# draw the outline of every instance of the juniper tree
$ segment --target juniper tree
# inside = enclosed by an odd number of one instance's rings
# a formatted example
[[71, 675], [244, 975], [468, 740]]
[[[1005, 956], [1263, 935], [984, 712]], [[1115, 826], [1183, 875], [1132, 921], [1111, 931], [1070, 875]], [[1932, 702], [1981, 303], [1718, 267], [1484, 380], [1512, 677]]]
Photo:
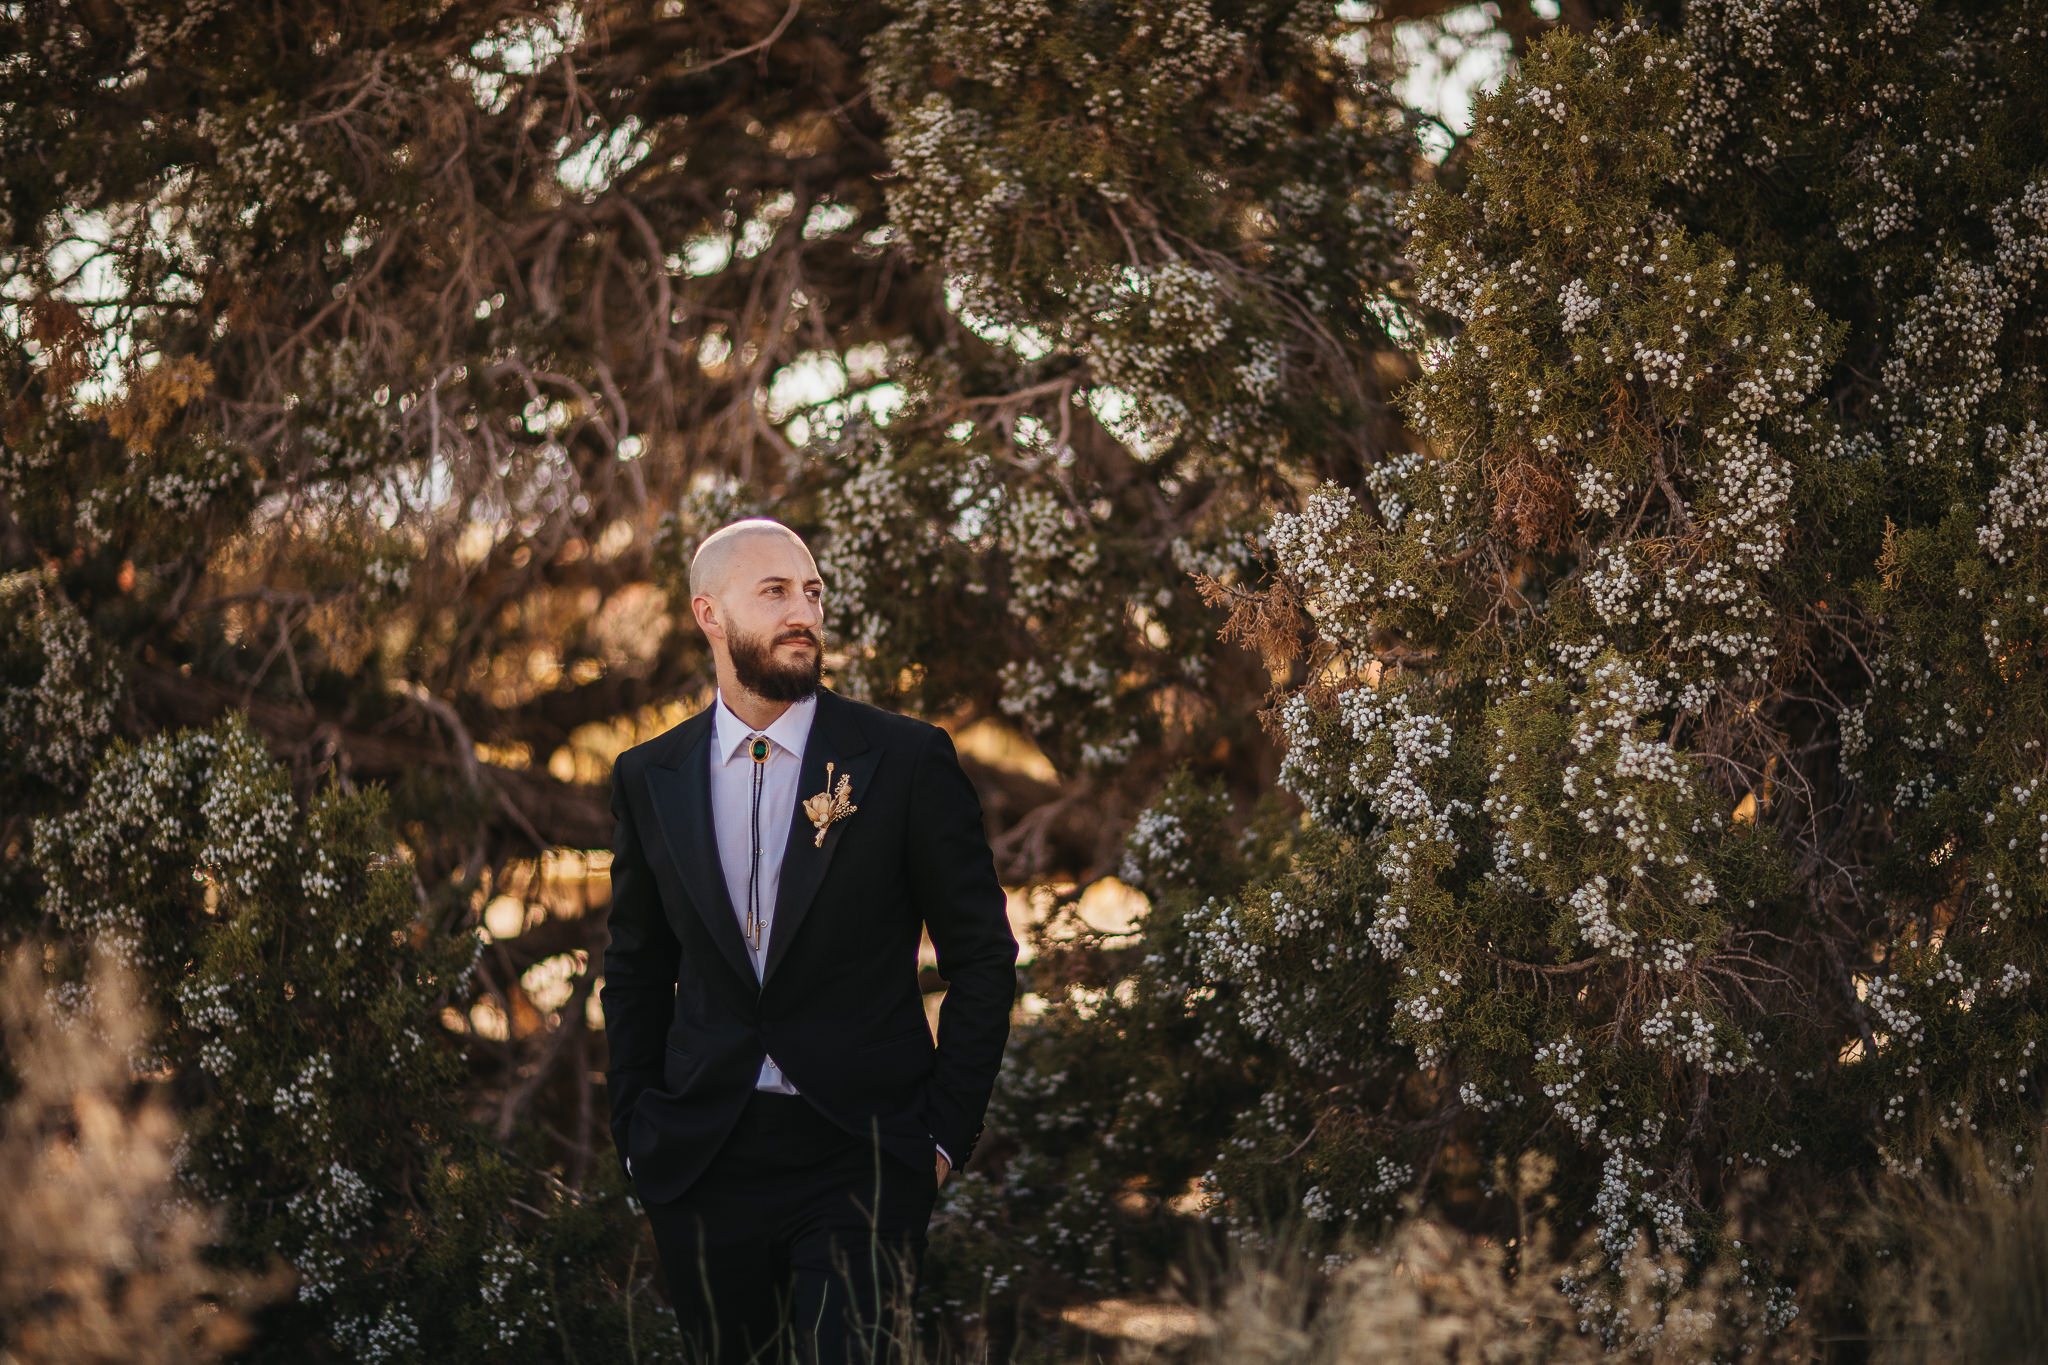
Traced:
[[886, 425], [854, 420], [826, 434], [819, 519], [850, 654], [841, 684], [892, 707], [998, 716], [1026, 732], [1088, 793], [1095, 872], [1112, 870], [1129, 797], [1152, 788], [1174, 757], [1202, 755], [1253, 793], [1271, 776], [1249, 713], [1265, 679], [1217, 643], [1190, 576], [1238, 564], [1261, 503], [1303, 480], [1355, 477], [1391, 439], [1379, 374], [1405, 364], [1384, 320], [1401, 287], [1393, 209], [1415, 155], [1402, 114], [1343, 45], [1357, 30], [1320, 5], [971, 6], [920, 2], [876, 37], [873, 84], [890, 126], [889, 222], [910, 253], [946, 280], [958, 303], [955, 335], [897, 370], [906, 395]]
[[[1658, 1250], [1739, 1267], [1782, 1321], [1806, 1220], [1865, 1173], [1937, 1161], [1944, 1132], [1975, 1134], [2019, 1176], [2040, 1105], [2043, 705], [2039, 325], [2048, 224], [2039, 18], [2027, 4], [1944, 7], [1695, 4], [1675, 35], [1630, 22], [1587, 37], [1553, 32], [1476, 112], [1463, 186], [1424, 187], [1408, 207], [1421, 300], [1446, 323], [1400, 400], [1419, 440], [1349, 483], [1329, 483], [1265, 529], [1276, 580], [1256, 594], [1222, 583], [1236, 633], [1277, 650], [1303, 640], [1305, 679], [1275, 700], [1287, 786], [1306, 810], [1278, 868], [1236, 891], [1185, 859], [1212, 840], [1179, 798], [1138, 822], [1133, 867], [1157, 898], [1148, 957], [1077, 1043], [1041, 1054], [1009, 1092], [1041, 1113], [1081, 1104], [1073, 1064], [1108, 1031], [1255, 1040], [1265, 1064], [1205, 1175], [1216, 1215], [1244, 1222], [1284, 1205], [1337, 1228], [1383, 1219], [1403, 1196], [1480, 1193], [1502, 1162], [1535, 1150], [1558, 1161], [1558, 1216], [1617, 1259], [1644, 1233]], [[1097, 1077], [1092, 1121], [1121, 1135], [1200, 1121]], [[1582, 1310], [1613, 1324], [1599, 1280], [1574, 1285]], [[1755, 1226], [1746, 1241], [1723, 1207], [1741, 1191]], [[1070, 1178], [1117, 1163], [1068, 1147]], [[1244, 1076], [1233, 1043], [1199, 1074]]]

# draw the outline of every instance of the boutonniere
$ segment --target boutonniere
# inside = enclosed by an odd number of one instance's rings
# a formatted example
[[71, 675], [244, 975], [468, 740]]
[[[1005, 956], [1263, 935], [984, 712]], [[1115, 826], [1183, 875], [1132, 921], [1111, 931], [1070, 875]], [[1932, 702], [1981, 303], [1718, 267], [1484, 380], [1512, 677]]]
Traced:
[[826, 790], [805, 800], [803, 809], [816, 829], [815, 846], [821, 847], [829, 827], [836, 822], [853, 814], [859, 809], [850, 801], [851, 784], [849, 775], [842, 774], [838, 776], [836, 788], [833, 783], [834, 763], [828, 762], [826, 766]]

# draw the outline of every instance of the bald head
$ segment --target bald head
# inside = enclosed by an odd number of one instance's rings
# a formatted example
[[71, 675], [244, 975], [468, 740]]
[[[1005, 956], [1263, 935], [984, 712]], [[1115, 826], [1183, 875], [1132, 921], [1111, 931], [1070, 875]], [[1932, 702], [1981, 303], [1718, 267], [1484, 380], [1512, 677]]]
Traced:
[[732, 523], [716, 531], [700, 545], [691, 563], [689, 582], [691, 597], [722, 598], [731, 585], [734, 572], [745, 561], [761, 557], [748, 552], [755, 550], [786, 550], [793, 547], [808, 564], [812, 557], [801, 537], [781, 523], [765, 518], [753, 518]]

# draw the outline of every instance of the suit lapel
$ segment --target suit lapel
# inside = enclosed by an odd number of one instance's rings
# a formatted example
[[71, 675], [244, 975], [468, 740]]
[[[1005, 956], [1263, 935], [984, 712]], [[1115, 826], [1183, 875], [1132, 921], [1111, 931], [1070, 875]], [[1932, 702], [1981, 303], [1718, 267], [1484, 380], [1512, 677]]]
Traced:
[[709, 764], [712, 747], [711, 707], [684, 725], [668, 755], [644, 769], [661, 833], [691, 902], [726, 961], [748, 984], [756, 981], [751, 959], [733, 910], [718, 855], [710, 803]]
[[842, 773], [851, 780], [849, 798], [857, 808], [863, 799], [882, 750], [870, 746], [855, 717], [853, 708], [830, 692], [819, 691], [817, 711], [801, 765], [798, 791], [780, 879], [763, 982], [773, 976], [807, 914], [838, 846], [846, 837], [858, 837], [863, 820], [860, 811], [831, 824], [820, 845], [815, 827], [802, 808], [806, 800], [827, 789], [827, 764], [833, 765], [831, 781], [835, 787]]

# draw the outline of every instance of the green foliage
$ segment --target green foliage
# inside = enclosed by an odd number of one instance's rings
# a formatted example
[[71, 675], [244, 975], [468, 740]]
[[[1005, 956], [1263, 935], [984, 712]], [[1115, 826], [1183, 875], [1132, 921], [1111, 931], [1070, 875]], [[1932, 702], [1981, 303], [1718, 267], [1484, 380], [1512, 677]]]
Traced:
[[463, 1062], [436, 1023], [440, 1010], [459, 999], [482, 944], [472, 935], [447, 935], [423, 915], [406, 861], [395, 857], [376, 794], [327, 789], [302, 810], [283, 771], [244, 724], [232, 721], [112, 748], [73, 808], [36, 824], [34, 859], [45, 889], [42, 906], [64, 933], [112, 952], [136, 974], [148, 1010], [166, 1022], [147, 1044], [150, 1068], [168, 1082], [189, 1113], [178, 1173], [192, 1192], [229, 1210], [222, 1254], [255, 1267], [280, 1257], [297, 1271], [295, 1298], [268, 1311], [253, 1359], [300, 1358], [312, 1342], [363, 1360], [576, 1359], [576, 1347], [624, 1353], [630, 1298], [640, 1295], [639, 1349], [651, 1360], [672, 1347], [647, 1307], [645, 1277], [630, 1264], [633, 1210], [616, 1179], [578, 1194], [485, 1137], [460, 1109]]
[[1352, 477], [1389, 439], [1378, 360], [1399, 364], [1389, 330], [1403, 287], [1392, 209], [1413, 165], [1414, 145], [1394, 105], [1343, 52], [1359, 27], [1311, 4], [965, 6], [917, 3], [874, 39], [874, 90], [891, 120], [890, 226], [956, 295], [959, 320], [942, 342], [898, 359], [890, 370], [904, 394], [885, 426], [854, 419], [828, 433], [817, 516], [851, 656], [841, 682], [866, 697], [938, 715], [969, 705], [1023, 727], [1064, 772], [1149, 791], [1172, 766], [1225, 742], [1240, 753], [1260, 743], [1243, 722], [1261, 680], [1221, 648], [1189, 576], [1235, 581], [1264, 500], [1324, 477]]
[[[2048, 228], [2040, 43], [2027, 6], [1696, 5], [1681, 35], [1628, 23], [1589, 35], [1553, 32], [1477, 111], [1459, 178], [1419, 190], [1408, 207], [1420, 300], [1447, 325], [1402, 398], [1420, 443], [1274, 517], [1266, 533], [1276, 585], [1238, 603], [1233, 629], [1267, 646], [1291, 621], [1314, 634], [1306, 680], [1279, 699], [1287, 786], [1308, 812], [1282, 873], [1154, 917], [1200, 942], [1198, 977], [1273, 1056], [1210, 1175], [1228, 1216], [1241, 1218], [1290, 1184], [1304, 1213], [1338, 1230], [1387, 1217], [1411, 1191], [1486, 1217], [1487, 1171], [1534, 1151], [1556, 1161], [1558, 1214], [1618, 1264], [1638, 1236], [1692, 1266], [1734, 1265], [1784, 1322], [1822, 1209], [1858, 1174], [1938, 1163], [1941, 1132], [1969, 1129], [2007, 1153], [2037, 1124], [2046, 820], [2041, 808], [2044, 446], [2037, 330]], [[1570, 1286], [1581, 1313], [1619, 1334], [1625, 1307], [1597, 1277]], [[1723, 1209], [1736, 1188], [1767, 1191], [1751, 1239], [1738, 1244]]]
[[1155, 1281], [1185, 1254], [1186, 1216], [1206, 1206], [1218, 1191], [1205, 1177], [1217, 1148], [1231, 1142], [1235, 1116], [1255, 1100], [1281, 1058], [1239, 1021], [1233, 990], [1210, 985], [1193, 927], [1206, 911], [1204, 886], [1239, 883], [1274, 866], [1288, 825], [1276, 808], [1242, 834], [1233, 832], [1230, 800], [1218, 787], [1178, 774], [1138, 822], [1122, 875], [1149, 894], [1152, 909], [1145, 921], [1117, 934], [1094, 928], [1072, 906], [1040, 927], [1028, 984], [1048, 1005], [1038, 1022], [1015, 1032], [988, 1119], [992, 1153], [947, 1183], [933, 1231], [937, 1299], [947, 1310], [972, 1318], [993, 1298], [1055, 1303], [1072, 1283], [1102, 1289]]
[[0, 577], [0, 802], [13, 809], [32, 810], [59, 795], [73, 793], [82, 782], [112, 727], [119, 680], [116, 667], [52, 575], [30, 571]]
[[1325, 7], [1268, 1], [1195, 5], [1061, 6], [1029, 0], [1008, 6], [913, 3], [877, 40], [877, 91], [894, 120], [890, 146], [901, 175], [890, 197], [891, 220], [918, 253], [941, 266], [974, 326], [1021, 329], [1025, 352], [1053, 349], [1052, 371], [1084, 364], [1095, 383], [1115, 386], [1131, 409], [1126, 420], [1153, 446], [1185, 445], [1237, 463], [1304, 453], [1322, 443], [1359, 448], [1375, 396], [1354, 352], [1388, 345], [1373, 313], [1399, 272], [1392, 210], [1413, 153], [1392, 103], [1345, 62], [1337, 44], [1347, 29]]

